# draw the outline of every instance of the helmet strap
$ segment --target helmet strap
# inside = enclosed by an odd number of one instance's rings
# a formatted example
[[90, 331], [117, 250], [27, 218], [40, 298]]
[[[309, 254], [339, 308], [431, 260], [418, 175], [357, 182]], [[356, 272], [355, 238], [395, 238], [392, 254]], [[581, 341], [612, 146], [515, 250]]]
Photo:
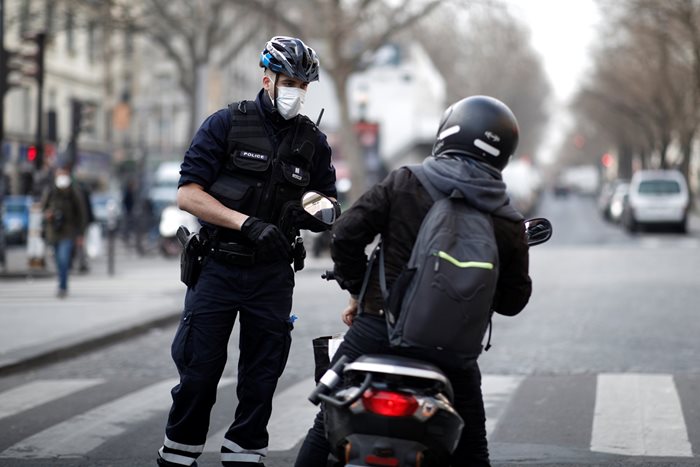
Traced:
[[269, 96], [272, 102], [273, 107], [277, 108], [276, 107], [277, 87], [278, 77], [279, 79], [279, 73], [275, 73], [275, 77], [273, 81], [268, 74], [268, 78], [272, 81], [273, 84], [272, 95], [268, 92], [268, 96]]

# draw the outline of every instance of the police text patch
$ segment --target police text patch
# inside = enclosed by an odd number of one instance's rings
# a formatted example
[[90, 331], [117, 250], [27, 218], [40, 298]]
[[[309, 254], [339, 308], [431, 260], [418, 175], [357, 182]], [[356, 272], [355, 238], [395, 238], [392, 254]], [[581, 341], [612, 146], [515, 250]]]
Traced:
[[262, 161], [268, 161], [269, 157], [268, 155], [249, 151], [237, 151], [239, 157], [245, 158], [246, 159]]

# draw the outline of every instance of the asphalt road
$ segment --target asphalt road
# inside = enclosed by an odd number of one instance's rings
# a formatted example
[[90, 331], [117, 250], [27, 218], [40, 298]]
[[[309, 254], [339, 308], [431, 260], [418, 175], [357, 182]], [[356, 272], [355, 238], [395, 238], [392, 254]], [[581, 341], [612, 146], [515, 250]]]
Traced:
[[[657, 232], [631, 235], [599, 218], [592, 199], [575, 197], [545, 199], [538, 213], [553, 220], [555, 235], [549, 243], [531, 249], [531, 272], [535, 289], [528, 307], [518, 317], [495, 319], [491, 350], [481, 357], [493, 465], [634, 465], [639, 466], [700, 465], [700, 326], [697, 315], [700, 292], [700, 226], [692, 225], [688, 235]], [[0, 466], [151, 466], [162, 440], [169, 401], [168, 391], [177, 375], [168, 352], [175, 327], [167, 326], [129, 340], [75, 358], [0, 379]], [[304, 271], [297, 276], [294, 311], [298, 316], [290, 359], [280, 383], [270, 430], [274, 433], [267, 467], [290, 466], [315, 410], [305, 400], [313, 372], [311, 338], [344, 330], [338, 316], [347, 299], [335, 284], [321, 281], [319, 269]], [[229, 352], [230, 358], [212, 418], [212, 444], [199, 461], [199, 466], [219, 466], [215, 437], [227, 426], [235, 409], [235, 368], [237, 340], [235, 329]]]

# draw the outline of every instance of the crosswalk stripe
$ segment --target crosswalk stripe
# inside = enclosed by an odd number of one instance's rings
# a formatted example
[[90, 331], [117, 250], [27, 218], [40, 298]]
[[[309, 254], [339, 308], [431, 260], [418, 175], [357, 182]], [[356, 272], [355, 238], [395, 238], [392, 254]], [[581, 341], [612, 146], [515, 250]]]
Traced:
[[[180, 381], [176, 379], [169, 379], [149, 386], [84, 413], [42, 431], [10, 447], [0, 454], [0, 458], [29, 458], [74, 457], [81, 456], [98, 447], [111, 438], [120, 435], [126, 431], [128, 426], [137, 424], [160, 412], [168, 409], [171, 403], [170, 389]], [[221, 378], [219, 387], [231, 384], [236, 381], [236, 378]], [[95, 380], [95, 384], [103, 381]]]
[[0, 393], [0, 419], [5, 418], [41, 405], [48, 402], [59, 399], [63, 397], [95, 385], [101, 384], [105, 380], [97, 379], [71, 379], [69, 380], [39, 380], [19, 386], [10, 390]]
[[488, 436], [492, 435], [506, 407], [512, 396], [518, 388], [524, 378], [521, 376], [497, 375], [482, 375], [482, 391], [486, 416], [486, 431]]
[[81, 456], [98, 447], [112, 437], [120, 435], [127, 430], [129, 426], [145, 420], [158, 412], [168, 408], [171, 401], [169, 391], [179, 380], [172, 379], [159, 382], [86, 412], [42, 431], [10, 447], [0, 454], [0, 458], [23, 458], [28, 459], [58, 457], [74, 457]]
[[[306, 435], [307, 429], [311, 427], [314, 417], [319, 408], [308, 402], [307, 397], [315, 386], [313, 378], [307, 378], [293, 385], [276, 394], [273, 400], [272, 416], [268, 424], [269, 442], [268, 451], [283, 451], [291, 449]], [[218, 452], [228, 426], [209, 437], [206, 443], [205, 452]]]
[[[598, 375], [590, 444], [590, 451], [632, 456], [694, 457], [677, 389], [672, 374], [654, 374], [606, 373]], [[158, 382], [80, 414], [22, 440], [0, 453], [0, 458], [31, 459], [84, 456], [107, 441], [124, 433], [131, 427], [167, 410], [170, 405], [169, 391], [178, 381], [174, 379]], [[314, 386], [313, 379], [307, 378], [279, 391], [273, 400], [273, 412], [268, 428], [270, 435], [269, 451], [288, 451], [302, 440], [312, 423], [318, 408], [309, 403], [306, 398]], [[0, 419], [10, 417], [97, 385], [104, 384], [104, 379], [68, 379], [64, 380], [37, 380], [0, 393]], [[526, 376], [482, 375], [482, 390], [487, 419], [487, 431], [489, 438], [505, 415], [508, 406]], [[205, 452], [218, 452], [227, 427], [207, 438]], [[221, 378], [220, 387], [235, 383], [236, 378]]]
[[679, 398], [672, 375], [656, 374], [599, 374], [597, 380], [597, 395], [595, 407], [590, 451], [636, 456], [692, 457], [692, 448], [688, 438], [687, 431]]

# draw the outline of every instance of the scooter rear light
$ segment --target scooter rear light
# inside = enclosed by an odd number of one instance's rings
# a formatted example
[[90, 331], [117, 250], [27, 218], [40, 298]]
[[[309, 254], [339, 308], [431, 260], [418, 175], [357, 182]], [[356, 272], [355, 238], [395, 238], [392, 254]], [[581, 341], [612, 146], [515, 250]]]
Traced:
[[368, 390], [363, 393], [362, 400], [363, 404], [366, 410], [379, 415], [390, 417], [404, 417], [413, 415], [418, 408], [418, 402], [413, 395], [387, 391], [378, 391]]
[[382, 457], [375, 455], [367, 455], [365, 458], [365, 462], [369, 465], [373, 466], [390, 467], [397, 467], [400, 465], [398, 459], [393, 457]]

